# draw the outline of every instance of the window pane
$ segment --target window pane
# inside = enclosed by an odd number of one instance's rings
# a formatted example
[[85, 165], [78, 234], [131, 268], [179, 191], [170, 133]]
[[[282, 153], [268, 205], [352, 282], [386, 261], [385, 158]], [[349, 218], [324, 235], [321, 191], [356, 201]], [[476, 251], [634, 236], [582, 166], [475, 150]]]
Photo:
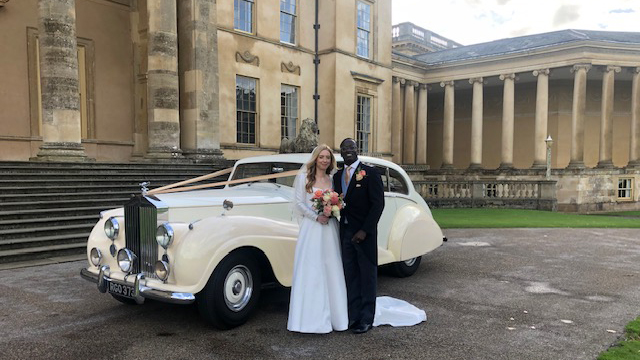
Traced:
[[253, 8], [253, 0], [234, 0], [234, 28], [239, 30], [248, 32], [252, 32], [252, 22], [253, 18], [252, 14]]
[[281, 85], [281, 130], [282, 128], [281, 137], [294, 138], [296, 135], [296, 127], [298, 115], [298, 88], [293, 86], [285, 85]]
[[236, 94], [237, 116], [236, 114], [237, 122], [236, 127], [237, 135], [237, 142], [242, 143], [255, 143], [255, 122], [257, 117], [256, 114], [256, 101], [257, 95], [255, 91], [257, 80], [240, 76], [237, 76], [236, 81]]

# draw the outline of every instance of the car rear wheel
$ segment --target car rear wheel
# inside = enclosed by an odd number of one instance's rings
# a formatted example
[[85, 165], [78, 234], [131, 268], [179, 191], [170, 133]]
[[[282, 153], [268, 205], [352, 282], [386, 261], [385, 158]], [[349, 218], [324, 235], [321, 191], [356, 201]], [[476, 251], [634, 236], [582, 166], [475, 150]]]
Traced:
[[204, 289], [197, 296], [198, 308], [204, 318], [217, 328], [222, 329], [230, 329], [242, 325], [247, 321], [257, 304], [260, 294], [261, 280], [256, 263], [252, 258], [240, 251], [229, 255], [217, 266]]
[[400, 277], [407, 277], [413, 275], [417, 270], [421, 262], [421, 256], [406, 260], [394, 263], [393, 262], [392, 270], [395, 276]]

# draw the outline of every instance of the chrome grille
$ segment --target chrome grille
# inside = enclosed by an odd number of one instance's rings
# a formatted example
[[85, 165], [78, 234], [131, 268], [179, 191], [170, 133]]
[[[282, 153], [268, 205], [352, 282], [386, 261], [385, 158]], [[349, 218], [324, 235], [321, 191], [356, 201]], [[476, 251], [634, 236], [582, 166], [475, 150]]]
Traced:
[[125, 233], [126, 247], [130, 250], [137, 256], [137, 260], [134, 264], [132, 273], [142, 273], [147, 277], [155, 277], [153, 266], [158, 259], [158, 246], [155, 238], [155, 234], [157, 226], [157, 208], [143, 197], [135, 197], [130, 202], [125, 205]]

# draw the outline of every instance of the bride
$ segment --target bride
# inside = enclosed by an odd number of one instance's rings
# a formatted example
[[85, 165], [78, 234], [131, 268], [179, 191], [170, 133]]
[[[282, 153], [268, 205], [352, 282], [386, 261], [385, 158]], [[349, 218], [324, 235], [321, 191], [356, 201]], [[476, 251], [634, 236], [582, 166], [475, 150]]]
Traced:
[[[334, 330], [343, 331], [348, 329], [348, 321], [347, 294], [340, 248], [339, 223], [333, 216], [329, 218], [313, 210], [311, 199], [315, 191], [332, 189], [332, 176], [336, 169], [336, 160], [331, 148], [324, 144], [316, 147], [311, 154], [311, 159], [303, 166], [294, 183], [294, 191], [293, 210], [300, 220], [300, 228], [296, 246], [287, 330], [304, 333], [328, 333]], [[388, 297], [377, 297], [374, 325], [411, 326], [426, 320], [425, 312], [404, 301]]]
[[332, 173], [336, 168], [336, 161], [332, 151], [327, 145], [320, 145], [313, 150], [310, 161], [302, 168], [295, 181], [294, 211], [298, 216], [302, 216], [295, 254], [293, 276], [287, 330], [305, 333], [328, 333], [334, 330], [342, 331], [348, 328], [347, 297], [346, 288], [340, 252], [338, 224], [335, 218], [317, 214], [312, 208], [311, 198], [314, 191], [332, 189]]

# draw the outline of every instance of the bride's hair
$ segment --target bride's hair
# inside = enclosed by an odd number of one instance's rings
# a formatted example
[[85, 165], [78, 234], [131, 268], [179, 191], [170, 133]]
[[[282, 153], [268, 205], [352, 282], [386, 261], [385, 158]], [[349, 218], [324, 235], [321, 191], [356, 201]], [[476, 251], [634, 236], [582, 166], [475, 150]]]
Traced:
[[331, 162], [326, 170], [326, 174], [330, 174], [337, 167], [335, 155], [332, 150], [327, 144], [323, 144], [318, 146], [312, 151], [311, 158], [306, 165], [307, 175], [307, 179], [305, 187], [307, 193], [311, 193], [313, 185], [316, 179], [316, 163], [319, 156], [322, 151], [327, 150], [330, 154], [331, 158]]

